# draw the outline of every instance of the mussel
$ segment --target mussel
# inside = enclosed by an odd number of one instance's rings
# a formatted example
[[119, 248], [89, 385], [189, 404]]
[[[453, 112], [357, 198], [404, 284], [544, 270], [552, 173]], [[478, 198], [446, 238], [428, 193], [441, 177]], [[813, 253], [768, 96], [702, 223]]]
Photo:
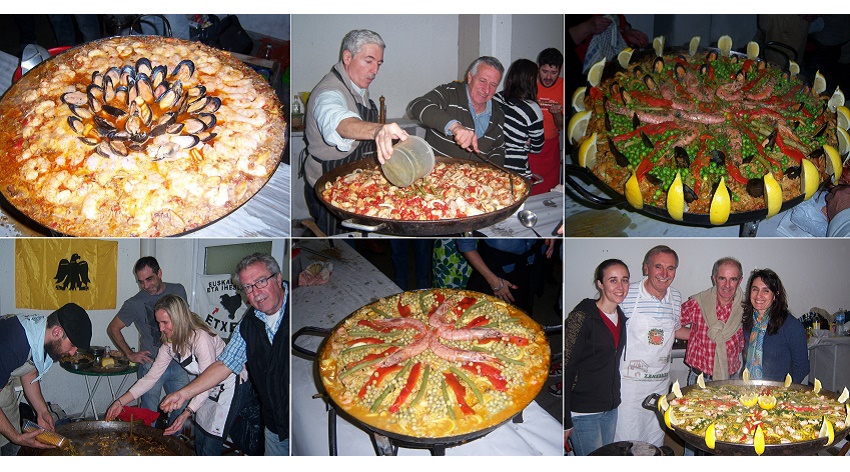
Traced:
[[718, 166], [725, 167], [726, 157], [725, 153], [721, 150], [715, 149], [710, 152], [710, 162], [717, 164]]
[[645, 84], [649, 90], [655, 90], [656, 88], [656, 83], [652, 76], [648, 75], [647, 75], [643, 77], [643, 80]]
[[168, 142], [159, 147], [156, 153], [154, 160], [166, 160], [174, 157], [180, 149], [180, 146], [177, 144], [172, 142]]
[[206, 128], [204, 129], [210, 129], [214, 127], [217, 123], [217, 119], [215, 115], [211, 113], [199, 113], [196, 118], [200, 120], [205, 124]]
[[628, 158], [624, 154], [618, 150], [610, 137], [608, 139], [609, 149], [614, 156], [617, 164], [622, 167], [626, 168], [629, 164]]
[[194, 72], [195, 68], [194, 62], [188, 59], [185, 59], [179, 63], [173, 70], [171, 75], [179, 80], [185, 81], [192, 77]]
[[83, 92], [75, 91], [77, 92], [69, 92], [64, 94], [60, 97], [61, 101], [69, 105], [80, 106], [87, 104], [88, 100], [88, 95]]
[[152, 71], [153, 67], [151, 62], [147, 57], [142, 57], [135, 63], [135, 68], [138, 74], [150, 75]]
[[111, 152], [119, 156], [127, 156], [129, 152], [127, 148], [122, 141], [116, 140], [109, 140], [109, 148]]
[[680, 82], [684, 82], [686, 74], [686, 70], [684, 66], [682, 64], [677, 62], [677, 63], [674, 70], [675, 71], [675, 75], [678, 81]]
[[103, 105], [102, 110], [106, 113], [114, 117], [121, 117], [125, 115], [126, 113], [125, 111], [110, 105]]
[[72, 131], [78, 134], [83, 134], [84, 128], [83, 121], [79, 117], [75, 116], [70, 116], [67, 118], [67, 122]]
[[664, 60], [662, 57], [658, 57], [654, 60], [653, 65], [653, 71], [659, 74], [663, 72], [664, 66]]
[[683, 190], [684, 198], [685, 202], [689, 204], [697, 200], [698, 200], [698, 196], [693, 189], [691, 189], [688, 185], [683, 183]]
[[674, 146], [674, 161], [677, 167], [682, 168], [689, 168], [691, 162], [687, 152], [683, 147], [679, 146]]
[[107, 78], [112, 81], [113, 85], [118, 85], [120, 81], [120, 69], [116, 67], [110, 67], [104, 74], [104, 82]]
[[746, 187], [748, 194], [754, 197], [759, 198], [763, 197], [764, 193], [764, 181], [762, 177], [748, 179]]
[[83, 106], [69, 105], [69, 108], [73, 114], [82, 119], [86, 119], [93, 116], [92, 112], [87, 108]]
[[633, 103], [633, 98], [629, 92], [625, 90], [621, 90], [620, 94], [623, 102], [627, 105]]
[[717, 51], [713, 51], [713, 50], [709, 52], [707, 56], [708, 61], [716, 61], [718, 57]]
[[639, 80], [644, 74], [644, 72], [640, 66], [635, 66], [632, 70], [634, 77], [638, 78]]
[[178, 136], [171, 137], [171, 142], [178, 144], [181, 148], [185, 149], [189, 149], [195, 146], [200, 142], [200, 137], [193, 135], [182, 135]]
[[827, 129], [828, 125], [828, 123], [824, 123], [815, 133], [814, 135], [815, 137], [819, 137], [822, 136]]
[[705, 75], [709, 73], [712, 67], [708, 64], [702, 64], [699, 68], [698, 70], [700, 75]]
[[798, 178], [800, 175], [802, 170], [802, 166], [793, 166], [788, 168], [784, 172], [787, 177], [788, 177], [792, 179]]
[[654, 145], [648, 136], [642, 131], [641, 130], [640, 134], [643, 144], [650, 148], [654, 148]]
[[659, 186], [663, 184], [663, 181], [651, 172], [646, 174], [645, 178], [650, 184], [655, 186]]
[[633, 129], [636, 129], [641, 126], [641, 122], [639, 117], [638, 116], [635, 112], [632, 116], [632, 123]]
[[165, 81], [167, 74], [167, 67], [163, 65], [159, 65], [154, 67], [150, 73], [151, 82], [154, 88], [158, 87], [161, 84]]
[[153, 86], [149, 77], [145, 75], [141, 75], [137, 80], [135, 86], [136, 86], [137, 96], [142, 98], [144, 101], [149, 103], [153, 101], [154, 97], [154, 91]]
[[825, 154], [823, 147], [817, 147], [807, 156], [811, 159], [817, 159], [823, 157]]
[[[615, 81], [610, 85], [609, 90], [611, 95], [614, 96], [619, 95], [620, 93], [621, 88], [618, 82]], [[199, 94], [203, 96], [203, 93]], [[192, 96], [191, 93], [190, 96]]]
[[737, 64], [739, 61], [739, 56], [735, 55], [731, 55], [729, 59], [731, 64]]
[[762, 146], [765, 150], [769, 150], [770, 149], [774, 146], [776, 140], [777, 132], [778, 134], [778, 129], [774, 129], [762, 142]]

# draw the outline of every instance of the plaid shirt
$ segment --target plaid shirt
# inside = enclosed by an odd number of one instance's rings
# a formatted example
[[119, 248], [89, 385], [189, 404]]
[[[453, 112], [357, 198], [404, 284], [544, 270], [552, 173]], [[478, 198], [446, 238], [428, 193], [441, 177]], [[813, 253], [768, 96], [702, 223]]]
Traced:
[[[691, 298], [682, 305], [681, 312], [681, 326], [691, 325], [691, 332], [688, 340], [685, 361], [687, 365], [703, 372], [707, 375], [713, 375], [714, 358], [716, 343], [708, 338], [708, 325], [702, 315], [700, 307], [696, 300]], [[739, 329], [726, 344], [728, 361], [728, 371], [730, 375], [738, 371], [741, 367], [741, 355], [744, 344], [743, 328]], [[726, 306], [716, 306], [716, 312], [718, 320], [724, 322], [730, 318], [732, 303]]]
[[[247, 353], [245, 340], [241, 337], [241, 320], [240, 323], [235, 329], [229, 341], [224, 350], [216, 359], [223, 363], [233, 372], [239, 376], [247, 360]], [[284, 282], [283, 287], [284, 290], [283, 301], [278, 313], [280, 314], [273, 329], [266, 324], [266, 315], [258, 310], [252, 309], [254, 316], [263, 321], [269, 341], [273, 342], [275, 335], [279, 328], [284, 316], [283, 316], [288, 298], [288, 284]], [[289, 319], [285, 321], [289, 324]]]

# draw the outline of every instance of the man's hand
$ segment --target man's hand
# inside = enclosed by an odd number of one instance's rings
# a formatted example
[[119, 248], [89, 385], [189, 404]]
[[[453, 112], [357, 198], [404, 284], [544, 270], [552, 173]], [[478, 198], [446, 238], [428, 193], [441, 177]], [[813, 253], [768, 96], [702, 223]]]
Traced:
[[43, 443], [34, 438], [38, 435], [43, 431], [38, 430], [31, 432], [21, 434], [15, 438], [11, 441], [18, 445], [38, 449], [52, 449], [56, 447], [56, 446], [51, 445]]
[[54, 425], [54, 421], [52, 416], [49, 410], [37, 413], [37, 421], [40, 426], [45, 429], [49, 431], [53, 431], [55, 429]]
[[123, 410], [123, 405], [117, 400], [111, 404], [106, 413], [106, 421], [111, 421], [117, 417]]
[[172, 424], [171, 426], [164, 430], [164, 435], [172, 435], [181, 431], [186, 420], [190, 416], [190, 412], [186, 410], [179, 415]]
[[643, 32], [639, 30], [631, 28], [626, 28], [622, 33], [622, 35], [627, 44], [635, 46], [641, 48], [647, 47], [649, 43], [649, 39], [647, 35]]
[[182, 389], [176, 392], [169, 394], [164, 398], [160, 404], [160, 408], [165, 412], [170, 412], [180, 408], [191, 398], [184, 394]]
[[147, 364], [151, 363], [155, 360], [151, 355], [150, 351], [145, 350], [143, 351], [135, 352], [131, 352], [128, 356], [129, 360], [138, 364]]
[[839, 185], [830, 190], [830, 191], [825, 198], [826, 204], [824, 211], [827, 217], [828, 221], [830, 221], [840, 212], [845, 209], [850, 207], [850, 185]]
[[408, 137], [408, 133], [403, 130], [395, 123], [388, 123], [381, 126], [376, 131], [374, 140], [375, 139], [378, 155], [378, 159], [381, 164], [384, 164], [391, 156], [393, 152], [393, 140], [398, 139], [401, 141], [406, 141]]
[[455, 142], [463, 149], [469, 151], [479, 152], [477, 137], [474, 130], [466, 127], [457, 122], [449, 129], [453, 136]]
[[551, 258], [554, 253], [555, 244], [555, 240], [550, 238], [551, 239], [546, 239], [544, 240], [544, 244], [547, 248], [545, 253], [545, 257], [548, 259]]

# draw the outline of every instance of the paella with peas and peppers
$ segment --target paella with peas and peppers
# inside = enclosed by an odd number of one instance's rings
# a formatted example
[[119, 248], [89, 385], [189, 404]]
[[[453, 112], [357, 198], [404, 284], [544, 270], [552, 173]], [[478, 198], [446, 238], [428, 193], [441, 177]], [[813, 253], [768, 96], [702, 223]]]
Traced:
[[712, 225], [725, 225], [731, 214], [765, 210], [768, 218], [779, 212], [785, 202], [810, 198], [823, 182], [838, 183], [842, 169], [842, 155], [848, 152], [850, 112], [844, 105], [844, 95], [838, 87], [831, 93], [819, 71], [811, 83], [799, 75], [799, 66], [792, 61], [782, 68], [760, 58], [758, 43], [749, 43], [746, 54], [733, 51], [729, 36], [719, 39], [717, 48], [699, 47], [701, 39], [695, 36], [689, 48], [664, 51], [663, 37], [654, 38], [654, 50], [635, 52], [628, 48], [609, 64], [601, 61], [589, 69], [587, 86], [578, 88], [571, 99], [575, 112], [567, 128], [571, 143], [575, 146], [578, 165], [586, 168], [638, 210], [646, 205], [662, 210], [674, 220], [682, 221], [684, 214], [707, 214]]
[[547, 378], [550, 352], [548, 343], [539, 325], [519, 309], [495, 297], [464, 290], [430, 289], [408, 292], [384, 298], [361, 308], [338, 325], [327, 340], [319, 355], [319, 372], [325, 388], [336, 405], [365, 424], [383, 431], [418, 438], [451, 438], [497, 426], [525, 408], [539, 392]]

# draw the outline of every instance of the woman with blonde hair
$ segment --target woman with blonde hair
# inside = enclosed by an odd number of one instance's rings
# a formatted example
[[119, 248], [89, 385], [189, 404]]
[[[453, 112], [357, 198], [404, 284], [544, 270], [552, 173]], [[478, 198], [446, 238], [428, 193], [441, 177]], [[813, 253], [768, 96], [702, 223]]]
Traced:
[[[107, 411], [107, 420], [113, 419], [122, 411], [123, 407], [149, 390], [163, 373], [172, 359], [176, 360], [189, 374], [198, 375], [215, 362], [218, 355], [224, 350], [225, 342], [197, 315], [191, 311], [186, 301], [177, 295], [169, 294], [160, 299], [155, 305], [154, 314], [160, 329], [162, 343], [150, 371], [113, 403]], [[235, 374], [231, 374], [221, 383], [193, 398], [184, 410], [164, 433], [168, 435], [180, 432], [186, 420], [194, 415], [194, 439], [196, 455], [220, 455], [226, 431], [236, 412], [230, 412], [237, 383]]]

